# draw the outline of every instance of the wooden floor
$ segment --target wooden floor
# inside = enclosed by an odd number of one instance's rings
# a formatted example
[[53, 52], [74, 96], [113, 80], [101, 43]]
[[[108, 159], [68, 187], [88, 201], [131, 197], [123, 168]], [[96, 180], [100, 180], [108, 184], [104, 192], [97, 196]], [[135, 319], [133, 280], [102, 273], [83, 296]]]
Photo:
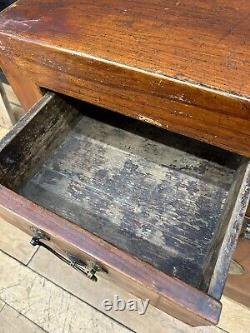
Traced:
[[37, 332], [60, 333], [98, 332], [121, 333], [125, 332], [162, 333], [212, 333], [225, 331], [235, 333], [245, 333], [250, 332], [250, 310], [224, 297], [223, 302], [224, 306], [219, 327], [206, 327], [192, 328], [149, 305], [146, 314], [141, 316], [134, 312], [103, 312], [102, 303], [104, 298], [112, 299], [114, 294], [124, 299], [132, 298], [130, 294], [118, 288], [114, 285], [104, 280], [100, 280], [97, 284], [86, 279], [42, 248], [34, 249], [29, 243], [29, 237], [0, 219], [0, 333], [33, 333]]
[[[105, 312], [102, 306], [102, 302], [105, 298], [112, 299], [116, 295], [125, 300], [133, 296], [109, 282], [99, 279], [98, 283], [91, 282], [69, 267], [42, 248], [34, 249], [29, 243], [30, 237], [0, 219], [0, 333], [79, 333], [84, 332], [99, 333], [121, 333], [125, 332], [162, 333], [218, 333], [222, 332], [237, 333], [250, 333], [250, 309], [243, 306], [225, 297], [222, 298], [223, 308], [221, 319], [218, 327], [205, 327], [193, 328], [169, 316], [150, 305], [145, 315], [140, 315], [135, 312], [128, 311], [120, 312], [115, 311]], [[0, 128], [0, 137], [8, 131]]]

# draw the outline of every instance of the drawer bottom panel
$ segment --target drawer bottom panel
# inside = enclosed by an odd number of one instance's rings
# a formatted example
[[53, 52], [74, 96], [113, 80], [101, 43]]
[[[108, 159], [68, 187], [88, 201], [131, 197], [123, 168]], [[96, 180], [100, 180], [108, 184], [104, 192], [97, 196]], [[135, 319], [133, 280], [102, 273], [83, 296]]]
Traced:
[[16, 125], [0, 143], [0, 216], [33, 236], [33, 245], [42, 245], [75, 268], [81, 268], [85, 275], [96, 281], [98, 273], [139, 297], [150, 299], [151, 304], [192, 325], [217, 323], [221, 308], [220, 299], [228, 272], [230, 262], [241, 228], [249, 197], [250, 168], [248, 160], [240, 156], [127, 117], [63, 96], [48, 92]]
[[[220, 165], [214, 161], [198, 157], [200, 146], [190, 144], [188, 152], [180, 151], [180, 147], [169, 143], [171, 134], [128, 118], [105, 112], [105, 117], [93, 111], [88, 114], [79, 115], [79, 119], [60, 145], [48, 157], [33, 177], [29, 179], [20, 191], [22, 195], [91, 232], [105, 240], [147, 262], [164, 272], [177, 277], [197, 288], [201, 285], [208, 254], [213, 242], [223, 208], [235, 171], [227, 165]], [[118, 127], [122, 122], [123, 128]]]

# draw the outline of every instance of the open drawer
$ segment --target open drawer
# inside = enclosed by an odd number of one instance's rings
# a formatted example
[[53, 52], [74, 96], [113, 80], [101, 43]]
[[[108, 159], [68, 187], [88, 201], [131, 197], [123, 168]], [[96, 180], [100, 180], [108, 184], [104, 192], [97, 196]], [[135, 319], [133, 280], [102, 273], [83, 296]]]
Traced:
[[142, 298], [149, 298], [152, 305], [192, 325], [217, 324], [221, 309], [220, 299], [227, 276], [230, 260], [237, 241], [249, 197], [249, 165], [247, 160], [239, 156], [136, 120], [63, 96], [48, 92], [16, 125], [0, 144], [0, 216], [31, 235], [33, 244], [45, 246], [97, 283], [99, 274]]

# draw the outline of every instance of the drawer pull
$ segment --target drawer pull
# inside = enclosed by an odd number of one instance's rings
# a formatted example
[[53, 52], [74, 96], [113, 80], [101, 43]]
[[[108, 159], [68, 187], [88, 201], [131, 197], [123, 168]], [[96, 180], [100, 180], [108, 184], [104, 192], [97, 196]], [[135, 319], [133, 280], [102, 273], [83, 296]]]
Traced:
[[35, 236], [30, 241], [31, 245], [36, 246], [41, 246], [46, 249], [67, 264], [79, 272], [83, 274], [92, 281], [97, 282], [97, 278], [95, 274], [99, 271], [101, 271], [106, 272], [99, 265], [92, 261], [87, 261], [87, 263], [82, 262], [80, 259], [73, 256], [69, 256], [68, 258], [57, 252], [53, 249], [41, 241], [39, 237]]

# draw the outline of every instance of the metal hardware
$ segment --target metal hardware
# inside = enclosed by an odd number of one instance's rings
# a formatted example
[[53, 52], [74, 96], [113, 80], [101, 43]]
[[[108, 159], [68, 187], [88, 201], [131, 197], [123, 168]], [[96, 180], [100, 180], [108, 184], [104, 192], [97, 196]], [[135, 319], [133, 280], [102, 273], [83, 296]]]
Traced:
[[33, 237], [38, 238], [40, 240], [50, 240], [49, 236], [46, 235], [45, 232], [44, 232], [41, 230], [33, 226], [31, 226], [30, 229], [33, 235]]
[[92, 261], [88, 261], [85, 263], [83, 262], [78, 258], [72, 255], [69, 255], [68, 258], [57, 252], [46, 244], [41, 241], [41, 239], [45, 239], [43, 237], [35, 236], [30, 241], [31, 245], [36, 246], [41, 246], [45, 248], [50, 252], [67, 264], [73, 268], [86, 276], [86, 277], [95, 282], [97, 281], [97, 278], [95, 274], [99, 271], [101, 271], [106, 272], [99, 265]]

